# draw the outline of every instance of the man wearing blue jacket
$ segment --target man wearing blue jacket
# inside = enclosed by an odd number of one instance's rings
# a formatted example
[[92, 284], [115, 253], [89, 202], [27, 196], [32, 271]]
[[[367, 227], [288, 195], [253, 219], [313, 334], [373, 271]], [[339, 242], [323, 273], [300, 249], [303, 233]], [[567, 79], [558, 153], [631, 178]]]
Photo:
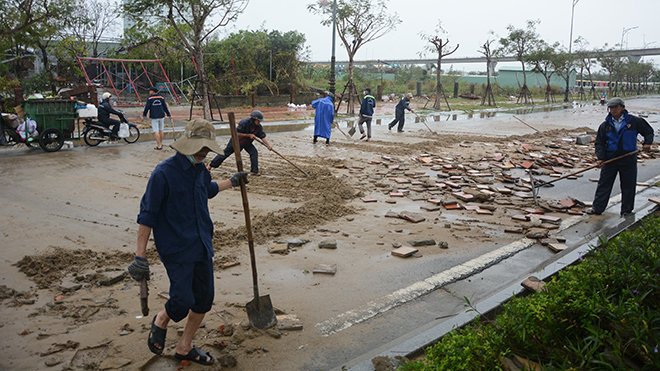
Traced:
[[414, 113], [415, 111], [411, 109], [409, 105], [412, 98], [412, 93], [407, 93], [399, 102], [395, 108], [395, 118], [388, 126], [388, 130], [391, 130], [398, 122], [397, 132], [404, 132], [403, 128], [405, 123], [405, 109]]
[[629, 114], [625, 107], [624, 101], [620, 98], [613, 98], [607, 103], [609, 114], [599, 127], [596, 138], [595, 147], [598, 168], [602, 166], [592, 208], [587, 209], [587, 214], [600, 215], [606, 209], [615, 179], [618, 173], [621, 190], [621, 203], [620, 216], [625, 217], [632, 213], [634, 207], [635, 193], [637, 178], [637, 155], [631, 155], [616, 161], [603, 165], [603, 162], [637, 150], [637, 140], [638, 134], [643, 136], [644, 140], [642, 147], [644, 151], [648, 152], [653, 141], [654, 133], [652, 127], [643, 119]]
[[326, 97], [314, 100], [311, 104], [312, 108], [316, 108], [314, 123], [315, 121], [313, 143], [316, 143], [319, 136], [326, 139], [326, 144], [330, 144], [329, 140], [331, 135], [332, 122], [334, 121], [334, 105], [333, 100], [334, 96], [331, 92], [326, 92]]
[[149, 96], [143, 112], [143, 118], [145, 118], [148, 111], [151, 122], [153, 131], [157, 144], [156, 150], [162, 150], [162, 144], [164, 133], [164, 119], [166, 115], [171, 119], [171, 116], [164, 98], [158, 94], [158, 89], [154, 87], [149, 88], [150, 96]]
[[[360, 139], [361, 140], [367, 137], [367, 141], [370, 141], [371, 137], [371, 126], [372, 118], [376, 104], [375, 98], [371, 94], [371, 89], [367, 87], [363, 90], [364, 96], [361, 105], [359, 116], [358, 126], [359, 130], [362, 135]], [[363, 123], [366, 123], [367, 129], [366, 135], [363, 128]]]

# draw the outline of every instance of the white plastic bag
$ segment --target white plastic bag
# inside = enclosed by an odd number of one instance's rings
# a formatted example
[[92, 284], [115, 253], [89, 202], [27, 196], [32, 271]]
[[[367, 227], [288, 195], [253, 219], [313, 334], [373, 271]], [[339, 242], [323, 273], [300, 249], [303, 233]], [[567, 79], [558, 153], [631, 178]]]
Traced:
[[28, 118], [27, 117], [26, 122], [21, 123], [16, 130], [18, 132], [22, 139], [26, 139], [27, 138], [38, 134], [36, 127], [37, 127], [37, 123], [33, 120], [32, 120]]
[[130, 136], [129, 127], [127, 123], [121, 123], [120, 126], [118, 133], [118, 137], [121, 138], [127, 138]]

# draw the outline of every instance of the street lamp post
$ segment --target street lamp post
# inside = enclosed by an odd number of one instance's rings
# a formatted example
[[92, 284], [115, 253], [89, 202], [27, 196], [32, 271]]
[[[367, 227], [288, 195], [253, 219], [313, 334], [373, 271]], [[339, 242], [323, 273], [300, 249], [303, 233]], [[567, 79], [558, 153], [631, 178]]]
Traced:
[[[618, 92], [618, 88], [620, 76], [621, 65], [622, 63], [620, 59], [619, 62], [617, 74], [617, 78], [615, 83], [614, 96], [617, 96]], [[638, 26], [633, 26], [635, 27], [625, 28], [624, 26], [622, 33], [621, 41], [620, 46], [620, 52], [622, 52], [624, 35], [628, 32], [634, 29], [638, 28]]]
[[336, 19], [337, 1], [333, 0], [333, 14], [332, 37], [332, 48], [331, 63], [331, 67], [329, 83], [330, 86], [329, 91], [335, 96], [335, 64], [336, 60], [335, 55], [336, 28]]
[[[573, 0], [572, 3], [571, 28], [570, 26], [569, 48], [569, 52], [568, 50], [569, 57], [570, 57], [572, 49], [572, 37], [573, 29], [574, 9], [575, 5], [580, 1], [578, 0]], [[566, 82], [565, 95], [564, 102], [568, 102], [569, 101], [568, 97], [569, 93], [570, 69], [572, 63], [568, 63], [567, 68]]]

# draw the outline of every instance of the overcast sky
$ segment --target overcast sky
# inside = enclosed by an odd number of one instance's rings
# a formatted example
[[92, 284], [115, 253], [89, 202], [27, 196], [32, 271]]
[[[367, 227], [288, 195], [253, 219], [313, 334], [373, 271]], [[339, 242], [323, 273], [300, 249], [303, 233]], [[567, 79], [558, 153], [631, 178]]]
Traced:
[[[457, 51], [450, 57], [472, 57], [479, 56], [477, 49], [487, 40], [489, 31], [493, 31], [498, 37], [507, 36], [507, 26], [511, 24], [518, 28], [524, 28], [527, 20], [541, 20], [536, 30], [544, 40], [550, 43], [559, 42], [568, 47], [570, 33], [572, 0], [539, 1], [535, 0], [472, 0], [454, 1], [432, 0], [390, 0], [388, 8], [391, 13], [397, 12], [402, 22], [395, 30], [376, 40], [366, 44], [357, 53], [356, 60], [376, 60], [416, 59], [424, 44], [419, 35], [420, 31], [431, 34], [440, 20], [452, 47], [460, 43]], [[607, 42], [611, 47], [621, 42], [623, 28], [639, 27], [626, 32], [623, 43], [624, 48], [660, 48], [660, 0], [579, 0], [575, 6], [573, 26], [573, 40], [580, 36], [586, 39], [592, 48], [601, 48]], [[296, 30], [304, 34], [311, 51], [310, 59], [314, 61], [329, 61], [331, 56], [331, 28], [320, 25], [321, 17], [308, 12], [307, 7], [311, 0], [251, 0], [246, 10], [239, 18], [237, 22], [226, 28], [224, 32], [246, 29], [256, 30], [261, 28], [283, 31]], [[348, 59], [346, 51], [341, 42], [337, 37], [336, 56], [337, 61], [344, 61]], [[480, 66], [455, 64], [453, 69], [477, 70]], [[660, 58], [647, 58], [660, 68]], [[444, 70], [450, 67], [442, 65]]]

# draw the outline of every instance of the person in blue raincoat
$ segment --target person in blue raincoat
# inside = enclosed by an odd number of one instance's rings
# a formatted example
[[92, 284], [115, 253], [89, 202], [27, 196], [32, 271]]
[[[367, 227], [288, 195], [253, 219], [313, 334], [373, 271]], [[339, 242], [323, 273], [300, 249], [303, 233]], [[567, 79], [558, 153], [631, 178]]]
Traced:
[[318, 137], [322, 137], [326, 139], [326, 144], [329, 144], [331, 133], [332, 123], [334, 119], [334, 105], [333, 100], [334, 96], [331, 92], [326, 92], [326, 97], [315, 100], [310, 105], [316, 110], [315, 117], [314, 138], [313, 143], [317, 142]]

